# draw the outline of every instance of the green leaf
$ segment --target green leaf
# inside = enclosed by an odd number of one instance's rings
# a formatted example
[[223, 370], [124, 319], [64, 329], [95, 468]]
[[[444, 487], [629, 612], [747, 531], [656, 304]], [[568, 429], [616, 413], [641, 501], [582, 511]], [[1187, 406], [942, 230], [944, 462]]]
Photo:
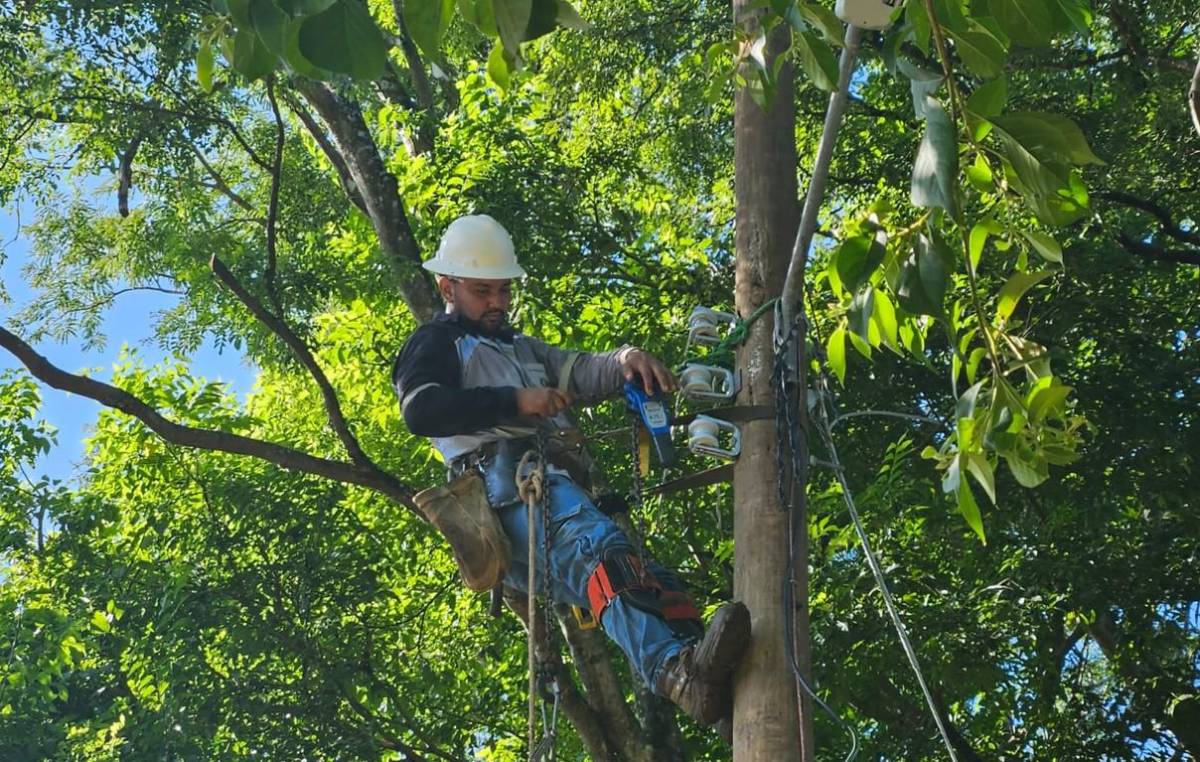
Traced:
[[993, 134], [1000, 140], [1002, 149], [1024, 187], [1021, 191], [1029, 201], [1029, 193], [1042, 200], [1054, 197], [1059, 190], [1067, 188], [1067, 181], [1031, 152], [1016, 139], [1003, 130], [997, 129]]
[[493, 0], [457, 0], [459, 11], [463, 18], [473, 25], [484, 35], [491, 38], [498, 36], [498, 30], [494, 13]]
[[250, 0], [227, 0], [226, 5], [235, 25], [238, 30], [249, 30], [253, 27], [250, 15]]
[[492, 81], [503, 91], [507, 91], [511, 84], [511, 73], [516, 64], [501, 42], [497, 42], [492, 48], [487, 61], [487, 72]]
[[912, 255], [902, 266], [897, 296], [901, 307], [910, 313], [940, 316], [944, 313], [943, 303], [950, 275], [954, 268], [954, 257], [941, 239], [921, 233], [914, 238]]
[[1049, 477], [1047, 463], [1040, 458], [1029, 461], [1022, 459], [1018, 453], [1006, 452], [1003, 455], [1014, 478], [1023, 486], [1027, 488], [1034, 488], [1044, 482]]
[[931, 96], [926, 96], [924, 108], [927, 126], [914, 163], [911, 190], [911, 201], [915, 206], [923, 208], [934, 207], [944, 209], [954, 217], [959, 216], [955, 193], [958, 186], [958, 146], [956, 133], [948, 115], [941, 103]]
[[530, 16], [524, 32], [524, 40], [528, 41], [536, 39], [549, 33], [557, 27], [558, 4], [557, 0], [533, 0], [531, 7]]
[[1078, 165], [1091, 164], [1104, 165], [1103, 161], [1093, 153], [1082, 131], [1074, 121], [1062, 115], [1045, 112], [1014, 112], [993, 119], [994, 123], [1010, 135], [1034, 155], [1047, 162], [1072, 163]]
[[998, 234], [1004, 230], [993, 217], [987, 217], [972, 227], [969, 237], [969, 252], [972, 269], [976, 269], [981, 258], [988, 237], [992, 234]]
[[977, 24], [971, 24], [968, 29], [961, 32], [950, 32], [959, 55], [966, 67], [974, 74], [982, 79], [989, 79], [1000, 76], [1007, 54], [1005, 46], [983, 27]]
[[813, 3], [803, 1], [796, 4], [797, 11], [809, 27], [820, 32], [831, 45], [840, 45], [844, 34], [844, 25], [832, 10], [824, 6]]
[[275, 4], [272, 0], [250, 0], [249, 11], [254, 30], [267, 49], [277, 56], [281, 55], [285, 49], [290, 20]]
[[957, 493], [958, 499], [958, 508], [967, 523], [980, 539], [982, 544], [986, 545], [986, 539], [979, 507], [967, 482], [963, 480], [960, 485]]
[[838, 62], [830, 46], [813, 32], [805, 31], [794, 36], [793, 46], [802, 69], [815, 86], [826, 91], [832, 91], [837, 87], [838, 77]]
[[1057, 30], [1063, 32], [1073, 30], [1086, 39], [1090, 36], [1093, 17], [1088, 0], [1049, 0], [1051, 13], [1055, 17]]
[[107, 633], [111, 631], [111, 624], [105, 613], [101, 611], [95, 611], [92, 615], [90, 621], [93, 626], [102, 632]]
[[1007, 103], [1008, 97], [1008, 91], [1007, 78], [1000, 76], [976, 88], [966, 100], [966, 109], [979, 116], [989, 119], [998, 115], [1002, 112]]
[[855, 292], [862, 283], [867, 281], [882, 262], [886, 254], [886, 233], [880, 229], [873, 235], [855, 235], [844, 240], [833, 256], [834, 265], [842, 285], [849, 291]]
[[408, 31], [413, 40], [429, 59], [437, 61], [442, 59], [440, 51], [441, 41], [453, 16], [454, 0], [407, 0], [403, 7], [404, 21]]
[[197, 81], [203, 91], [209, 94], [213, 89], [213, 78], [214, 60], [212, 46], [208, 42], [200, 44], [197, 54]]
[[984, 154], [981, 152], [976, 154], [974, 162], [966, 171], [970, 184], [982, 193], [992, 193], [996, 191], [993, 172]]
[[347, 74], [358, 79], [371, 80], [381, 75], [386, 59], [387, 46], [378, 28], [364, 5], [354, 0], [339, 0], [324, 11], [308, 18], [301, 23], [298, 40], [300, 52], [313, 65], [334, 72]]
[[845, 337], [846, 331], [840, 328], [831, 333], [827, 341], [826, 354], [828, 365], [840, 382], [844, 384], [846, 369]]
[[988, 6], [1003, 32], [1019, 44], [1036, 47], [1048, 44], [1053, 34], [1053, 20], [1046, 0], [989, 0]]
[[970, 473], [984, 489], [994, 506], [996, 502], [993, 466], [984, 454], [975, 452], [967, 455], [967, 466]]
[[924, 54], [928, 56], [932, 27], [924, 2], [908, 2], [905, 7], [905, 15], [912, 28], [914, 45]]
[[890, 298], [885, 290], [880, 289], [875, 291], [873, 299], [874, 303], [873, 318], [885, 343], [895, 351], [899, 346], [898, 323], [895, 308]]
[[224, 55], [234, 70], [250, 80], [257, 80], [271, 73], [275, 66], [276, 58], [250, 28], [239, 30], [230, 38], [225, 39], [222, 46]]
[[1058, 384], [1053, 377], [1047, 377], [1038, 380], [1027, 399], [1030, 421], [1036, 423], [1051, 414], [1062, 409], [1063, 405], [1074, 387]]
[[[846, 335], [854, 349], [860, 353], [866, 359], [871, 359], [872, 355], [872, 346], [868, 339], [863, 339], [856, 331], [849, 331]], [[868, 332], [870, 329], [869, 320], [868, 322]]]
[[1063, 263], [1062, 249], [1059, 243], [1052, 237], [1042, 232], [1030, 231], [1022, 231], [1022, 235], [1030, 242], [1038, 254], [1048, 261], [1060, 264]]
[[965, 391], [957, 400], [955, 412], [956, 420], [973, 419], [979, 394], [982, 388], [984, 381], [975, 384]]
[[558, 7], [556, 19], [558, 24], [564, 28], [576, 30], [586, 30], [592, 27], [591, 23], [582, 18], [578, 12], [571, 3], [566, 0], [557, 0]]
[[867, 284], [863, 289], [857, 292], [850, 306], [848, 313], [849, 327], [864, 341], [870, 343], [870, 324], [874, 309], [873, 299], [875, 290]]
[[1033, 272], [1018, 272], [1013, 274], [1001, 289], [997, 309], [997, 322], [1003, 324], [1011, 316], [1021, 298], [1030, 288], [1051, 275], [1053, 271], [1047, 270]]
[[495, 18], [500, 38], [505, 48], [513, 57], [515, 61], [520, 62], [520, 45], [524, 38], [524, 34], [529, 22], [533, 7], [533, 0], [493, 0], [493, 6]]

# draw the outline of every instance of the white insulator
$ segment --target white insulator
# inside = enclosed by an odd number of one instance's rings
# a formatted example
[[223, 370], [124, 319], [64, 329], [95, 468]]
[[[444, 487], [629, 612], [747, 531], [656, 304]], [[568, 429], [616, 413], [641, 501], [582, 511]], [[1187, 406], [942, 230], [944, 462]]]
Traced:
[[736, 322], [736, 316], [728, 313], [718, 311], [702, 306], [696, 306], [688, 318], [689, 339], [694, 343], [701, 344], [717, 344], [721, 339], [721, 324], [731, 325]]
[[718, 426], [710, 419], [698, 418], [689, 424], [689, 448], [704, 447], [715, 448], [719, 446], [718, 431]]
[[699, 400], [730, 400], [736, 395], [737, 385], [733, 372], [724, 368], [694, 363], [687, 363], [680, 375], [680, 379], [683, 392], [687, 398]]
[[835, 11], [836, 15], [844, 22], [863, 29], [880, 30], [890, 26], [892, 14], [903, 4], [904, 0], [837, 0]]
[[[740, 453], [741, 443], [740, 429], [733, 423], [709, 416], [699, 415], [688, 425], [688, 447], [693, 453], [730, 460], [736, 459]], [[722, 434], [728, 434], [729, 445], [725, 446], [721, 444]]]
[[702, 365], [688, 364], [680, 374], [680, 381], [683, 393], [688, 396], [710, 394], [714, 392], [715, 377], [708, 367]]

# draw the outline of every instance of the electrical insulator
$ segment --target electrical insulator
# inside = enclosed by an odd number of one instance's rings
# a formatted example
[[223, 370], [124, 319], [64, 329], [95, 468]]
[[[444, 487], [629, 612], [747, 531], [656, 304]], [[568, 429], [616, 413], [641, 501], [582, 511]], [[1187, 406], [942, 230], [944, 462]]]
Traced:
[[835, 11], [837, 16], [844, 22], [864, 29], [877, 30], [884, 29], [890, 25], [893, 13], [903, 4], [904, 0], [837, 0]]
[[[735, 460], [740, 453], [741, 443], [740, 430], [735, 424], [709, 416], [699, 415], [688, 425], [688, 448], [695, 453], [728, 460]], [[729, 441], [729, 445], [721, 445], [722, 432]]]
[[702, 306], [696, 306], [688, 318], [689, 343], [712, 345], [719, 344], [722, 339], [721, 325], [732, 326], [737, 320], [736, 315], [718, 311]]
[[681, 372], [679, 377], [683, 393], [688, 398], [700, 400], [730, 400], [736, 395], [737, 389], [736, 379], [732, 371], [724, 368], [694, 363], [688, 363]]

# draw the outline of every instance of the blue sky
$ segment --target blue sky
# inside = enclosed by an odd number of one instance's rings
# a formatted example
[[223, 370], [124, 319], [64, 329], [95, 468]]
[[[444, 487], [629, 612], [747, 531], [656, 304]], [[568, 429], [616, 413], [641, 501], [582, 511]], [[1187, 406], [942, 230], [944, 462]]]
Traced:
[[[175, 304], [179, 297], [161, 293], [137, 291], [120, 295], [106, 311], [102, 330], [108, 339], [103, 349], [84, 350], [80, 342], [60, 343], [46, 340], [35, 345], [35, 349], [64, 370], [75, 372], [89, 368], [97, 379], [110, 380], [113, 366], [125, 344], [134, 347], [147, 364], [156, 363], [169, 355], [153, 342], [153, 313]], [[94, 401], [43, 386], [41, 416], [58, 429], [58, 445], [39, 461], [32, 477], [43, 474], [53, 479], [67, 480], [78, 472], [84, 453], [84, 440], [102, 407]], [[35, 209], [28, 203], [15, 203], [0, 210], [0, 278], [11, 301], [0, 304], [0, 324], [18, 335], [22, 333], [12, 320], [13, 314], [38, 295], [27, 287], [21, 272], [29, 256], [29, 240], [22, 234], [21, 226], [34, 219]], [[230, 347], [219, 353], [209, 341], [190, 360], [194, 375], [230, 382], [234, 390], [242, 398], [253, 386], [255, 371]], [[0, 349], [0, 371], [24, 367], [11, 355]]]

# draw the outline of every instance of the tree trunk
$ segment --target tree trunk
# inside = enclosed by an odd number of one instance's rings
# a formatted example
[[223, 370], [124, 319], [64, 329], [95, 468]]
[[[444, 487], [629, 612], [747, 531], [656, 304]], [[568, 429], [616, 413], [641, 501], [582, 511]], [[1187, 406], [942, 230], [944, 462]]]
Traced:
[[[735, 680], [734, 759], [739, 762], [811, 759], [811, 722], [801, 717], [785, 639], [785, 612], [782, 603], [788, 560], [788, 515], [780, 503], [777, 488], [775, 421], [757, 420], [742, 424], [742, 457], [736, 464], [734, 478], [735, 512], [735, 595], [751, 609], [753, 639]], [[736, 311], [745, 318], [764, 302], [781, 293], [800, 216], [797, 198], [794, 95], [791, 64], [781, 68], [775, 93], [767, 112], [755, 104], [745, 87], [735, 93]], [[772, 405], [773, 336], [769, 312], [753, 324], [737, 358], [744, 382], [738, 402], [743, 405]], [[788, 32], [785, 24], [774, 31], [768, 45], [768, 64], [788, 46]], [[735, 25], [754, 24], [756, 2], [734, 0]], [[797, 635], [803, 665], [808, 641], [807, 616], [800, 616]], [[800, 531], [799, 569], [807, 569], [807, 532]], [[796, 591], [802, 615], [806, 609], [807, 585]]]

